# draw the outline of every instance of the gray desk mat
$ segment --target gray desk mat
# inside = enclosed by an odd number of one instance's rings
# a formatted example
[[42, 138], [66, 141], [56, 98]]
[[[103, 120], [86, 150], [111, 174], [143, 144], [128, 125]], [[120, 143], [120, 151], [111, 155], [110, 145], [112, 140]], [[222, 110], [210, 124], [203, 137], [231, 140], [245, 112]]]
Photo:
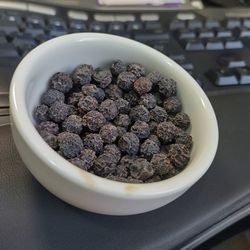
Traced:
[[250, 202], [250, 93], [227, 95], [215, 95], [210, 97], [218, 119], [220, 132], [220, 139], [218, 151], [214, 161], [208, 172], [187, 192], [174, 202], [154, 211], [140, 215], [121, 217], [98, 215], [75, 208], [63, 202], [51, 194], [34, 179], [25, 167], [18, 154], [14, 145], [9, 126], [0, 126], [0, 249], [44, 249], [125, 249], [180, 249], [217, 223], [223, 221]]

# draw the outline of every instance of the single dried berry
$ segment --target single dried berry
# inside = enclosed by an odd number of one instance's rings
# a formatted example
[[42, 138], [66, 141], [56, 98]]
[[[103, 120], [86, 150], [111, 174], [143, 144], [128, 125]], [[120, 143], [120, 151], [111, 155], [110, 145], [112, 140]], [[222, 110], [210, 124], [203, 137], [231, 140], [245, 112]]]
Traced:
[[193, 143], [192, 136], [186, 133], [187, 132], [181, 132], [183, 133], [178, 133], [176, 136], [175, 142], [178, 144], [183, 144], [189, 149], [191, 149]]
[[85, 148], [91, 149], [95, 151], [96, 153], [97, 154], [102, 153], [103, 149], [103, 142], [102, 138], [100, 134], [90, 133], [91, 134], [87, 134], [83, 139], [83, 143]]
[[81, 90], [82, 90], [82, 93], [87, 96], [91, 96], [97, 99], [98, 103], [99, 102], [103, 101], [105, 97], [105, 93], [103, 89], [99, 88], [94, 84], [86, 84], [88, 85], [84, 85]]
[[157, 126], [157, 130], [156, 132], [159, 139], [164, 143], [168, 143], [172, 142], [176, 134], [176, 129], [175, 125], [171, 122], [162, 122]]
[[164, 101], [163, 106], [166, 111], [167, 112], [173, 114], [180, 112], [182, 108], [182, 106], [180, 100], [175, 96], [173, 96], [168, 98]]
[[139, 97], [139, 95], [133, 90], [132, 90], [127, 93], [125, 93], [123, 98], [129, 102], [131, 106], [133, 106], [137, 105]]
[[153, 176], [154, 172], [154, 170], [150, 164], [146, 159], [142, 158], [139, 158], [132, 162], [132, 163], [129, 170], [130, 170], [130, 175], [136, 179], [138, 179], [144, 181]]
[[151, 162], [150, 162], [154, 169], [156, 175], [163, 176], [169, 173], [174, 168], [172, 164], [171, 163], [170, 159], [168, 158], [166, 154], [162, 153], [158, 153], [152, 156]]
[[184, 130], [185, 130], [189, 127], [190, 123], [190, 119], [188, 115], [185, 113], [181, 112], [177, 114], [176, 115], [173, 120], [173, 123], [178, 127]]
[[125, 153], [129, 155], [133, 155], [137, 154], [137, 153], [139, 149], [139, 139], [134, 133], [128, 132], [121, 137], [120, 138], [118, 142], [118, 145], [120, 149], [123, 153]]
[[103, 115], [106, 119], [106, 120], [110, 121], [114, 119], [118, 114], [118, 110], [116, 104], [113, 100], [107, 99], [101, 103], [99, 109], [99, 110]]
[[90, 96], [86, 96], [82, 98], [81, 98], [78, 103], [78, 107], [80, 112], [82, 113], [86, 113], [90, 111], [95, 110], [98, 108], [98, 102], [95, 97]]
[[159, 91], [162, 95], [163, 94], [166, 98], [167, 96], [167, 98], [171, 96], [176, 95], [177, 91], [177, 85], [176, 81], [175, 81], [172, 79], [167, 79], [165, 78], [163, 79], [158, 83]]
[[44, 93], [41, 98], [41, 103], [47, 105], [47, 106], [51, 106], [54, 102], [59, 101], [64, 102], [65, 98], [64, 94], [61, 92], [57, 90], [53, 89], [50, 89]]
[[62, 102], [57, 102], [53, 103], [49, 109], [48, 115], [49, 113], [49, 118], [53, 121], [57, 123], [64, 121], [65, 119], [68, 115], [69, 111], [69, 106]]
[[93, 72], [93, 66], [85, 64], [77, 66], [73, 72], [72, 77], [75, 84], [85, 85], [86, 84], [90, 83]]
[[138, 105], [134, 107], [133, 107], [130, 112], [129, 114], [132, 121], [136, 121], [138, 120], [146, 122], [149, 122], [150, 118], [149, 115], [149, 111], [142, 105]]
[[99, 132], [102, 138], [104, 143], [109, 144], [110, 144], [116, 141], [116, 140], [118, 136], [117, 128], [113, 125], [111, 124], [107, 124], [103, 126], [100, 130], [100, 132]]
[[159, 72], [155, 71], [152, 72], [149, 73], [149, 75], [148, 73], [146, 77], [151, 81], [153, 85], [156, 85], [162, 78], [162, 77]]
[[119, 112], [124, 113], [128, 113], [130, 109], [130, 104], [127, 100], [120, 98], [119, 98], [115, 100], [116, 105]]
[[43, 121], [45, 122], [41, 122], [37, 127], [37, 129], [39, 132], [40, 133], [41, 131], [45, 131], [51, 134], [57, 135], [59, 132], [59, 128], [58, 124], [51, 121]]
[[110, 69], [112, 74], [116, 76], [124, 71], [126, 71], [126, 67], [125, 63], [120, 60], [115, 61], [111, 66]]
[[140, 139], [144, 139], [149, 137], [148, 136], [150, 135], [150, 129], [147, 123], [142, 121], [136, 121], [133, 125], [130, 130]]
[[67, 132], [63, 132], [58, 135], [58, 141], [59, 149], [64, 157], [69, 158], [74, 158], [78, 156], [83, 149], [83, 143], [79, 135], [72, 133]]
[[154, 141], [160, 148], [161, 144], [159, 139], [156, 135], [152, 134], [151, 134], [148, 139]]
[[143, 77], [141, 77], [135, 81], [134, 84], [134, 88], [136, 92], [140, 95], [143, 95], [147, 93], [151, 90], [152, 86], [152, 82], [147, 78]]
[[189, 150], [188, 149], [185, 145], [181, 144], [173, 144], [171, 145], [170, 146], [170, 150], [169, 148], [168, 156], [171, 162], [175, 167], [179, 169], [183, 169], [188, 163], [190, 158]]
[[106, 120], [102, 113], [101, 113], [97, 111], [91, 111], [89, 112], [83, 116], [82, 120], [83, 126], [87, 127], [89, 130], [94, 131], [98, 131], [106, 122]]
[[164, 176], [164, 179], [167, 179], [172, 177], [175, 176], [180, 173], [181, 170], [179, 170], [173, 167], [168, 173], [168, 174]]
[[116, 167], [114, 175], [120, 177], [128, 177], [128, 169], [123, 165], [122, 164], [118, 164]]
[[119, 126], [127, 128], [130, 125], [131, 121], [130, 117], [126, 114], [120, 114], [115, 118], [114, 123], [117, 126]]
[[136, 80], [136, 76], [133, 73], [129, 72], [123, 72], [119, 74], [117, 78], [117, 84], [121, 89], [126, 90], [131, 90], [133, 88], [133, 84]]
[[115, 162], [112, 154], [106, 152], [106, 153], [101, 154], [95, 161], [93, 167], [94, 173], [100, 176], [105, 177], [109, 175], [114, 173], [116, 168], [116, 164]]
[[133, 155], [126, 155], [122, 157], [120, 161], [120, 164], [127, 168], [128, 169], [129, 169], [133, 161], [138, 158], [137, 156]]
[[110, 99], [115, 100], [122, 97], [123, 93], [122, 89], [121, 89], [115, 84], [110, 84], [105, 90], [106, 96]]
[[68, 132], [79, 134], [82, 132], [83, 127], [82, 122], [82, 118], [80, 116], [76, 115], [71, 115], [67, 117], [62, 124], [62, 130]]
[[108, 144], [110, 145], [105, 145], [103, 151], [104, 153], [108, 153], [112, 155], [114, 159], [114, 160], [117, 164], [120, 160], [121, 156], [121, 152], [119, 148], [114, 144]]
[[69, 110], [68, 115], [68, 116], [73, 115], [77, 115], [78, 113], [78, 109], [73, 105], [68, 105]]
[[81, 160], [81, 159], [77, 157], [75, 158], [69, 159], [69, 162], [78, 167], [86, 171], [90, 168], [89, 167], [85, 162], [86, 161]]
[[95, 70], [93, 74], [93, 78], [96, 83], [102, 88], [105, 88], [111, 83], [112, 79], [112, 75], [110, 71], [108, 70], [104, 70], [99, 68]]
[[34, 111], [34, 116], [36, 121], [40, 122], [47, 121], [49, 117], [48, 118], [48, 113], [49, 109], [48, 106], [47, 106], [43, 104], [38, 106], [37, 106]]
[[140, 97], [139, 104], [144, 106], [148, 109], [152, 109], [155, 108], [156, 104], [156, 99], [154, 95], [150, 93], [146, 94], [145, 94]]
[[127, 131], [127, 129], [125, 127], [117, 126], [118, 137], [120, 137], [124, 135]]
[[59, 72], [55, 74], [50, 78], [49, 84], [50, 88], [55, 89], [61, 92], [66, 93], [70, 91], [73, 86], [73, 83], [71, 78], [69, 74], [63, 72]]
[[151, 131], [149, 132], [154, 133], [158, 125], [158, 123], [152, 120], [148, 123], [150, 130]]
[[156, 142], [149, 139], [145, 140], [141, 145], [140, 148], [140, 152], [143, 157], [148, 158], [150, 159], [152, 156], [160, 151], [160, 148]]
[[130, 63], [129, 65], [128, 63], [127, 70], [127, 71], [132, 73], [138, 78], [145, 75], [145, 70], [144, 66], [138, 63]]
[[96, 158], [96, 156], [95, 151], [94, 151], [90, 149], [84, 149], [81, 153], [79, 157], [83, 162], [84, 166], [87, 170], [91, 168], [93, 165]]
[[168, 119], [168, 115], [166, 111], [161, 107], [160, 106], [156, 106], [154, 109], [150, 110], [150, 119], [158, 123], [165, 121]]
[[77, 105], [80, 99], [84, 97], [83, 93], [81, 92], [72, 92], [69, 96], [67, 100], [67, 104], [72, 105]]
[[57, 136], [48, 132], [45, 130], [41, 131], [40, 130], [40, 134], [41, 136], [48, 145], [52, 148], [56, 150], [58, 146], [58, 143]]

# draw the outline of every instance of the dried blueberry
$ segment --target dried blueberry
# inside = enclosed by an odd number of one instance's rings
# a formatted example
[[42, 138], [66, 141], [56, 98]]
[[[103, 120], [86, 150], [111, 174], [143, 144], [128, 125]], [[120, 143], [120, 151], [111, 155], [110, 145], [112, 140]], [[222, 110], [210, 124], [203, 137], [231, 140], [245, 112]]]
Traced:
[[96, 156], [95, 151], [94, 151], [90, 149], [84, 149], [81, 153], [79, 157], [83, 162], [84, 166], [84, 168], [89, 169], [92, 167], [96, 158]]
[[127, 71], [132, 73], [138, 78], [145, 75], [145, 69], [143, 65], [138, 63], [130, 63], [129, 65], [128, 63], [127, 70]]
[[85, 64], [77, 66], [73, 72], [72, 77], [75, 84], [77, 84], [84, 85], [90, 83], [93, 72], [93, 67], [90, 65]]
[[160, 106], [156, 106], [155, 108], [150, 110], [150, 119], [158, 123], [161, 122], [166, 121], [168, 119], [168, 115], [166, 111], [161, 107]]
[[159, 138], [155, 135], [153, 134], [151, 134], [148, 139], [152, 140], [153, 141], [160, 147], [161, 145]]
[[120, 114], [115, 118], [114, 123], [117, 126], [119, 126], [127, 128], [130, 125], [131, 121], [130, 117], [126, 114]]
[[97, 87], [96, 85], [92, 84], [87, 84], [82, 87], [82, 93], [87, 96], [91, 96], [97, 99], [98, 103], [99, 102], [103, 101], [105, 97], [105, 93], [103, 89]]
[[144, 181], [154, 175], [154, 170], [151, 165], [146, 159], [143, 158], [139, 158], [132, 162], [129, 169], [130, 171], [130, 175], [136, 179], [138, 179]]
[[153, 85], [156, 85], [162, 78], [159, 72], [155, 71], [152, 71], [154, 72], [150, 72], [149, 75], [148, 73], [146, 77], [151, 81]]
[[117, 126], [118, 137], [120, 137], [124, 135], [127, 131], [127, 129], [125, 127]]
[[131, 132], [133, 132], [139, 139], [143, 139], [148, 138], [149, 134], [150, 136], [150, 131], [149, 127], [147, 123], [142, 121], [136, 121], [133, 125], [132, 127], [131, 125]]
[[62, 130], [68, 132], [79, 134], [82, 132], [83, 127], [82, 122], [82, 118], [80, 116], [74, 115], [70, 115], [70, 116], [66, 118], [62, 124]]
[[124, 99], [128, 101], [129, 102], [131, 106], [133, 106], [137, 105], [139, 97], [137, 93], [133, 90], [129, 91], [129, 92], [124, 94]]
[[119, 148], [114, 144], [108, 144], [110, 145], [105, 145], [103, 151], [105, 152], [103, 153], [108, 153], [112, 155], [114, 159], [114, 162], [117, 163], [120, 161], [121, 156], [121, 152]]
[[37, 127], [37, 129], [39, 132], [40, 133], [41, 131], [45, 131], [51, 134], [57, 135], [59, 132], [59, 128], [58, 124], [51, 121], [43, 121], [45, 122], [41, 122]]
[[183, 144], [189, 149], [191, 149], [193, 143], [192, 138], [193, 137], [185, 132], [181, 132], [183, 133], [178, 133], [176, 136], [175, 142], [178, 144]]
[[41, 136], [44, 140], [51, 148], [56, 149], [57, 149], [58, 145], [58, 143], [57, 136], [46, 131], [47, 130], [43, 130], [39, 132], [41, 133], [40, 134]]
[[154, 133], [158, 125], [158, 123], [152, 120], [148, 123], [150, 130], [151, 131], [149, 132]]
[[114, 173], [116, 168], [116, 164], [115, 162], [112, 154], [106, 152], [106, 153], [101, 154], [95, 161], [93, 167], [94, 173], [100, 176], [105, 177], [109, 175]]
[[104, 70], [99, 68], [95, 70], [93, 74], [93, 78], [96, 83], [102, 88], [105, 88], [111, 83], [112, 79], [112, 75], [110, 71], [108, 70]]
[[150, 120], [149, 113], [149, 111], [142, 105], [138, 105], [134, 107], [131, 110], [129, 114], [132, 121], [136, 121], [139, 120], [147, 122]]
[[130, 109], [130, 105], [128, 101], [124, 99], [120, 98], [119, 98], [115, 100], [116, 105], [119, 112], [124, 113], [128, 113]]
[[185, 145], [181, 144], [173, 144], [171, 145], [170, 146], [170, 150], [169, 148], [168, 156], [171, 162], [175, 167], [179, 169], [183, 169], [188, 163], [190, 158], [189, 150], [188, 149]]
[[171, 164], [170, 160], [167, 156], [166, 154], [162, 153], [156, 153], [158, 154], [154, 154], [150, 162], [154, 169], [156, 175], [163, 176], [167, 174], [173, 169], [173, 165]]
[[48, 115], [49, 113], [49, 118], [53, 121], [57, 123], [60, 122], [64, 121], [65, 119], [68, 115], [69, 111], [69, 106], [64, 103], [60, 102], [56, 101], [58, 102], [54, 102], [49, 109]]
[[134, 84], [134, 88], [136, 92], [140, 95], [143, 95], [147, 93], [151, 90], [152, 86], [152, 82], [147, 78], [143, 77], [141, 77], [135, 81]]
[[77, 105], [80, 99], [84, 97], [83, 93], [79, 92], [72, 92], [69, 96], [67, 100], [67, 104], [72, 105]]
[[139, 104], [144, 106], [148, 109], [152, 109], [155, 108], [156, 104], [156, 99], [154, 95], [150, 93], [146, 94], [145, 94], [140, 97]]
[[69, 162], [78, 167], [82, 169], [87, 171], [89, 169], [89, 165], [86, 164], [86, 162], [77, 157], [75, 158], [69, 159]]
[[168, 143], [172, 142], [176, 134], [176, 129], [175, 125], [171, 122], [162, 122], [157, 126], [157, 130], [156, 132], [159, 139], [164, 143]]
[[177, 114], [176, 115], [173, 120], [173, 123], [178, 127], [184, 130], [185, 130], [189, 127], [190, 123], [190, 119], [188, 115], [185, 113], [181, 112]]
[[133, 73], [129, 72], [123, 72], [119, 74], [117, 78], [117, 85], [122, 89], [128, 91], [126, 90], [131, 90], [133, 86], [133, 84], [136, 80], [136, 76]]
[[55, 89], [50, 89], [44, 93], [41, 98], [41, 103], [47, 105], [47, 106], [51, 106], [54, 102], [59, 101], [64, 102], [65, 98], [64, 94], [61, 92]]
[[137, 154], [137, 153], [139, 149], [139, 139], [134, 133], [128, 132], [121, 137], [120, 138], [118, 142], [118, 145], [120, 149], [123, 153], [125, 153], [129, 155], [133, 155]]
[[83, 143], [85, 148], [91, 149], [95, 151], [97, 155], [103, 151], [103, 142], [102, 138], [100, 134], [90, 133], [91, 134], [87, 134], [83, 139]]
[[159, 90], [160, 93], [164, 95], [164, 96], [168, 98], [169, 97], [175, 95], [176, 95], [177, 91], [177, 86], [176, 81], [172, 80], [174, 79], [169, 79], [163, 78], [165, 79], [160, 80], [158, 84]]
[[102, 138], [104, 143], [109, 144], [113, 143], [117, 139], [118, 135], [117, 129], [114, 125], [110, 124], [107, 124], [103, 126], [100, 130], [100, 132], [99, 132]]
[[168, 113], [173, 114], [180, 112], [182, 108], [181, 102], [179, 100], [176, 96], [173, 96], [168, 98], [164, 101], [163, 106], [164, 108]]
[[147, 158], [151, 158], [152, 156], [160, 151], [160, 148], [156, 142], [149, 139], [145, 140], [141, 145], [140, 148], [140, 152], [143, 157]]
[[52, 89], [55, 89], [61, 92], [66, 93], [70, 91], [73, 86], [73, 83], [71, 78], [69, 74], [61, 72], [59, 72], [55, 74], [51, 77], [49, 84]]
[[78, 103], [78, 106], [80, 113], [84, 113], [83, 114], [93, 110], [96, 110], [98, 107], [98, 102], [95, 97], [90, 96], [86, 96], [82, 98], [81, 98]]
[[114, 100], [115, 100], [122, 97], [123, 93], [123, 91], [115, 84], [110, 84], [105, 90], [106, 96], [111, 99]]
[[118, 110], [116, 104], [113, 100], [107, 99], [101, 103], [99, 109], [99, 110], [103, 115], [106, 119], [106, 120], [110, 121], [114, 119], [118, 114]]
[[47, 106], [43, 104], [38, 106], [37, 106], [34, 111], [34, 116], [36, 121], [40, 122], [47, 121], [49, 117], [48, 114], [49, 109], [48, 106]]
[[89, 112], [83, 116], [82, 120], [83, 124], [83, 126], [87, 127], [89, 130], [94, 131], [98, 131], [106, 122], [106, 120], [104, 116], [100, 112], [96, 111], [91, 111]]
[[116, 76], [117, 75], [123, 72], [124, 71], [126, 71], [126, 67], [125, 63], [120, 60], [115, 61], [111, 66], [110, 69], [112, 74]]

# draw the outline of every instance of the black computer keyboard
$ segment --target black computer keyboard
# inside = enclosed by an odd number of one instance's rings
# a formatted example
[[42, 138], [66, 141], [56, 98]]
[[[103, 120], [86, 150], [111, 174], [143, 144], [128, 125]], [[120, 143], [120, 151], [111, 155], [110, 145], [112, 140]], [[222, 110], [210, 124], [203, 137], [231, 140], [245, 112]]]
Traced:
[[123, 13], [111, 12], [99, 13], [83, 10], [71, 10], [61, 7], [53, 8], [53, 12], [40, 14], [38, 9], [28, 11], [0, 9], [0, 108], [8, 107], [8, 93], [11, 76], [17, 64], [30, 50], [43, 42], [55, 37], [76, 32], [100, 32], [113, 34], [130, 38], [146, 44], [156, 49], [170, 57], [178, 63], [192, 75], [206, 92], [215, 91], [236, 91], [250, 89], [250, 43], [250, 17], [246, 10], [242, 13], [239, 11], [227, 18], [227, 11], [220, 9], [207, 9], [195, 11], [162, 11], [158, 13], [128, 12]]

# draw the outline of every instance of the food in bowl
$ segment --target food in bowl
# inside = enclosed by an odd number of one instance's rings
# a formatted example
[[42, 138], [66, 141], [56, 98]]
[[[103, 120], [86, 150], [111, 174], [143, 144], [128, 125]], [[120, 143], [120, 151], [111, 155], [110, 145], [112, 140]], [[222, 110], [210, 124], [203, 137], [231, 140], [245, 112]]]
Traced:
[[188, 164], [193, 143], [192, 136], [186, 131], [190, 125], [190, 120], [188, 115], [182, 111], [182, 104], [177, 96], [177, 84], [175, 80], [162, 77], [158, 72], [147, 72], [144, 66], [138, 63], [130, 63], [126, 64], [120, 60], [113, 62], [109, 69], [94, 68], [87, 64], [82, 64], [76, 67], [71, 74], [63, 72], [57, 72], [50, 78], [47, 90], [41, 96], [40, 104], [34, 109], [34, 116], [37, 123], [37, 130], [49, 146], [74, 165], [86, 171], [111, 180], [129, 183], [151, 183], [171, 178], [183, 170]]

